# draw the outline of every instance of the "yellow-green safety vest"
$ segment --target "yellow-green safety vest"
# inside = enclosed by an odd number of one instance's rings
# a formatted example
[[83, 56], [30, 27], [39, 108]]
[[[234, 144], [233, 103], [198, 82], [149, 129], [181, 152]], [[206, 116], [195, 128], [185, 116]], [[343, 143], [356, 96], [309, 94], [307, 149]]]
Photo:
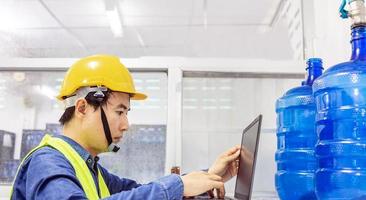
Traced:
[[[18, 175], [19, 170], [23, 164], [24, 161], [35, 151], [43, 147], [48, 146], [54, 148], [63, 154], [66, 158], [71, 164], [75, 171], [77, 179], [78, 179], [85, 193], [87, 198], [93, 200], [99, 199], [98, 192], [91, 173], [88, 167], [85, 162], [77, 152], [66, 142], [60, 138], [52, 137], [49, 135], [45, 135], [39, 145], [30, 151], [23, 160], [21, 164], [19, 165], [17, 173]], [[110, 196], [108, 188], [100, 172], [100, 169], [98, 169], [98, 180], [100, 191], [101, 198], [105, 198]], [[10, 193], [13, 194], [13, 187]], [[14, 182], [13, 185], [14, 187]]]

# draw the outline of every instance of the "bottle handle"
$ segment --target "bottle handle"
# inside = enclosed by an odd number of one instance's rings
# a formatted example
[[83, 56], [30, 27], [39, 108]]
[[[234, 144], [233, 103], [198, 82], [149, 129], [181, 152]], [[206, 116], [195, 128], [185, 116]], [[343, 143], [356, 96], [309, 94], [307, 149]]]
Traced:
[[340, 17], [344, 19], [348, 18], [348, 12], [349, 11], [345, 10], [346, 3], [347, 5], [347, 0], [342, 0], [341, 7], [340, 5], [339, 11]]

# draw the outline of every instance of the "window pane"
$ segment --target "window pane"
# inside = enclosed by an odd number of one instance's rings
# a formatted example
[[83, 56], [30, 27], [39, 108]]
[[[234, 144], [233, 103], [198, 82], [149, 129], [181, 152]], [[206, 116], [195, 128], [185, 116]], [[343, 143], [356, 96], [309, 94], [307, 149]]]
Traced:
[[[65, 72], [21, 72], [17, 71], [11, 72], [0, 72], [0, 90], [1, 94], [0, 101], [0, 152], [9, 152], [0, 154], [0, 183], [11, 183], [15, 174], [21, 158], [25, 156], [27, 152], [38, 144], [40, 140], [46, 132], [53, 134], [59, 134], [60, 130], [58, 125], [58, 118], [62, 112], [62, 106], [54, 97], [59, 89], [60, 84]], [[55, 123], [58, 127], [55, 127]]]
[[[183, 77], [183, 108], [182, 131], [182, 171], [185, 172], [208, 168], [214, 161], [219, 154], [231, 147], [241, 142], [241, 137], [243, 129], [259, 114], [263, 114], [262, 132], [259, 149], [255, 179], [262, 180], [254, 182], [254, 191], [274, 192], [274, 174], [275, 170], [274, 153], [276, 149], [276, 142], [275, 129], [276, 125], [275, 102], [286, 90], [298, 84], [300, 80], [295, 78], [287, 79], [281, 79], [277, 77], [251, 77], [246, 75], [234, 74], [231, 77], [226, 74], [221, 75], [216, 73], [213, 75], [209, 73], [202, 73], [200, 78], [192, 72], [189, 77]], [[227, 193], [233, 193], [235, 185], [235, 177], [226, 185]]]
[[[0, 183], [5, 184], [9, 184], [12, 182], [21, 158], [22, 158], [33, 148], [39, 143], [41, 139], [46, 133], [54, 135], [62, 134], [62, 128], [57, 121], [63, 112], [63, 105], [54, 98], [59, 90], [65, 72], [50, 71], [46, 72], [24, 71], [25, 72], [13, 71], [6, 72], [0, 72], [0, 150]], [[132, 75], [135, 79], [136, 89], [149, 95], [148, 101], [132, 101], [129, 116], [129, 122], [133, 124], [121, 142], [121, 152], [114, 154], [106, 154], [101, 156], [101, 162], [105, 167], [118, 175], [135, 179], [142, 182], [146, 182], [163, 175], [165, 162], [165, 149], [167, 105], [167, 73], [134, 72]]]
[[124, 135], [122, 140], [119, 144], [121, 148], [118, 153], [105, 153], [101, 155], [101, 164], [106, 167], [119, 176], [133, 179], [141, 183], [146, 183], [164, 175], [165, 160], [166, 134], [167, 102], [167, 73], [133, 73], [136, 89], [148, 95], [148, 100], [144, 101], [131, 101], [131, 111], [129, 114], [129, 121], [133, 124], [128, 132]]

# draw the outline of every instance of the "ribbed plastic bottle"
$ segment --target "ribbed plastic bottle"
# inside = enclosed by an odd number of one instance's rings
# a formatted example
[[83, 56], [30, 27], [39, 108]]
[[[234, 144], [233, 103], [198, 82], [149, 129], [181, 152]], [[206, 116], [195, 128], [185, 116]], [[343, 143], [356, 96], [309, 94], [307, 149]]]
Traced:
[[315, 119], [316, 109], [313, 96], [312, 87], [313, 81], [323, 73], [322, 60], [318, 58], [312, 58], [307, 61], [307, 79], [302, 82], [302, 86], [296, 87], [288, 91], [280, 98], [276, 101], [277, 125], [277, 149], [275, 157], [277, 164], [277, 172], [275, 176], [275, 182], [277, 193], [282, 200], [309, 200], [316, 199], [314, 188], [314, 173], [317, 168], [317, 164], [314, 152], [314, 148], [317, 141], [317, 137], [315, 129]]
[[365, 7], [362, 1], [350, 1], [350, 12], [353, 19], [353, 23], [351, 36], [352, 52], [351, 60], [347, 62], [341, 63], [330, 68], [320, 77], [314, 83], [313, 88], [314, 96], [317, 108], [316, 127], [319, 138], [315, 151], [318, 159], [318, 164], [319, 168], [316, 172], [316, 194], [319, 199], [366, 199], [366, 29]]

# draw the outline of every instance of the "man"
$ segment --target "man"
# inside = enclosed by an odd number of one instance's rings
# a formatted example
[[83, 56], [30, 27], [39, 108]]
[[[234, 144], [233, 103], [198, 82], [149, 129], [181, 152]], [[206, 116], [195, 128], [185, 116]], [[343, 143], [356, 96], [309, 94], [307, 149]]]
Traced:
[[236, 175], [237, 171], [237, 160], [239, 155], [240, 147], [235, 147], [222, 154], [209, 169], [208, 172], [193, 172], [184, 176], [174, 175], [165, 176], [148, 184], [141, 185], [132, 180], [117, 177], [98, 164], [98, 153], [109, 151], [117, 152], [119, 148], [116, 144], [122, 139], [123, 133], [129, 126], [127, 114], [130, 109], [130, 100], [141, 100], [146, 99], [146, 95], [135, 91], [134, 84], [130, 74], [126, 67], [122, 65], [117, 57], [105, 55], [96, 55], [81, 59], [71, 66], [64, 78], [58, 99], [64, 101], [66, 109], [59, 121], [63, 126], [63, 135], [58, 137], [45, 136], [38, 147], [32, 150], [24, 159], [17, 173], [13, 186], [11, 199], [98, 199], [102, 198], [111, 199], [165, 199], [174, 200], [181, 199], [185, 196], [193, 196], [215, 188], [219, 189], [221, 195], [224, 195], [224, 182]]

